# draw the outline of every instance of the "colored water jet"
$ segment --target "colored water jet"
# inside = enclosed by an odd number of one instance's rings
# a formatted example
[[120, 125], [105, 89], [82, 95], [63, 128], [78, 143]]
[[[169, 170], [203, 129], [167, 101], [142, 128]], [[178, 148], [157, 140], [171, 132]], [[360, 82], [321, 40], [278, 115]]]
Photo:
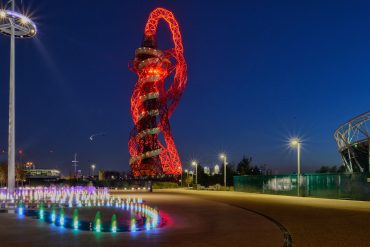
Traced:
[[94, 227], [96, 232], [100, 232], [101, 230], [101, 216], [100, 211], [98, 211], [95, 216], [94, 223]]
[[23, 203], [21, 199], [18, 203], [18, 213], [19, 215], [23, 215]]
[[132, 212], [131, 217], [130, 223], [131, 221], [130, 230], [133, 232], [137, 231], [136, 230], [136, 222], [134, 214]]
[[117, 219], [116, 214], [114, 214], [112, 215], [111, 224], [111, 231], [113, 232], [117, 232]]
[[60, 211], [59, 224], [62, 226], [64, 226], [65, 220], [65, 215], [64, 208], [61, 208]]
[[51, 221], [54, 223], [56, 219], [56, 213], [55, 204], [52, 205], [51, 214]]
[[78, 224], [79, 226], [78, 219], [78, 209], [76, 209], [78, 208], [74, 209], [73, 214], [73, 225], [74, 229], [78, 229]]
[[44, 218], [44, 202], [42, 202], [44, 201], [40, 202], [39, 209], [39, 218], [43, 220]]

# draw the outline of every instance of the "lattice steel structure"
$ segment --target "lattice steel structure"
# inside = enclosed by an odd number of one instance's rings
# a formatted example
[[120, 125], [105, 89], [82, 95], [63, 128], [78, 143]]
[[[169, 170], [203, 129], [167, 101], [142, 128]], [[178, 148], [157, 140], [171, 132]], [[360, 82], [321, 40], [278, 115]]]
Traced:
[[350, 120], [346, 123], [341, 126], [335, 131], [334, 136], [338, 146], [338, 149], [344, 164], [348, 172], [370, 172], [370, 110]]
[[[130, 67], [138, 75], [138, 79], [132, 94], [131, 101], [131, 113], [135, 128], [131, 131], [128, 146], [131, 157], [130, 162], [132, 172], [135, 177], [143, 177], [148, 176], [152, 177], [160, 175], [180, 175], [182, 171], [181, 161], [172, 136], [169, 123], [169, 119], [173, 113], [178, 104], [186, 86], [187, 78], [187, 69], [181, 35], [178, 23], [171, 11], [162, 8], [158, 8], [151, 12], [145, 27], [144, 38], [141, 47], [135, 50], [135, 57]], [[166, 50], [158, 50], [157, 45], [156, 34], [159, 21], [163, 19], [166, 22], [172, 34], [172, 38], [174, 47]], [[172, 83], [166, 89], [165, 84], [165, 79], [174, 73]]]

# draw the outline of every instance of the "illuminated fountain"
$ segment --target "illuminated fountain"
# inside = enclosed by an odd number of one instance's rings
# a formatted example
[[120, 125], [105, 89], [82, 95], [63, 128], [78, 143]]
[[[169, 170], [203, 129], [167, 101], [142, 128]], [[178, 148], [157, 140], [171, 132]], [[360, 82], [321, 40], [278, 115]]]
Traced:
[[[77, 230], [103, 232], [116, 232], [149, 230], [165, 226], [166, 220], [160, 217], [159, 211], [145, 204], [141, 197], [129, 196], [124, 198], [111, 196], [106, 188], [100, 189], [93, 187], [26, 187], [14, 188], [14, 121], [10, 121], [9, 130], [9, 175], [8, 188], [0, 188], [0, 207], [14, 210], [14, 205], [17, 205], [17, 214], [39, 219], [44, 222], [50, 223], [57, 227], [63, 227]], [[167, 147], [161, 146], [161, 153], [155, 154], [161, 173], [178, 175], [181, 171], [181, 164], [169, 130], [168, 119], [175, 108], [186, 83], [186, 64], [182, 56], [182, 46], [176, 48], [178, 54], [174, 57], [177, 61], [176, 74], [183, 72], [180, 78], [175, 75], [175, 85], [167, 98], [170, 102], [169, 112], [163, 104], [160, 109], [166, 109], [161, 127], [165, 136]], [[14, 37], [33, 37], [37, 31], [36, 26], [29, 18], [14, 12], [14, 1], [12, 1], [13, 10], [0, 10], [0, 22], [5, 25], [0, 25], [0, 32], [11, 36], [11, 51], [10, 102], [9, 107], [10, 113], [9, 117], [14, 120]], [[144, 171], [138, 165], [147, 158], [132, 150], [133, 162], [132, 166], [134, 171]], [[163, 9], [157, 9], [150, 16], [158, 15], [155, 22], [167, 16], [172, 16], [172, 13]], [[104, 222], [100, 212], [109, 212], [119, 210], [122, 214], [111, 213], [111, 221]], [[88, 220], [83, 218], [84, 213], [79, 215], [79, 211], [96, 212], [94, 220], [90, 215]], [[157, 95], [148, 94], [146, 100], [157, 99]], [[174, 54], [167, 53], [162, 59], [170, 59]], [[119, 217], [123, 215], [126, 221], [118, 221]], [[148, 118], [151, 113], [145, 112]], [[145, 136], [153, 135], [145, 132]], [[153, 35], [148, 36], [155, 37], [155, 29]], [[159, 54], [165, 54], [161, 50]], [[151, 189], [146, 187], [142, 190]], [[146, 150], [138, 150], [143, 152]]]
[[[107, 189], [97, 189], [93, 187], [63, 187], [59, 188], [53, 187], [36, 187], [32, 188], [19, 188], [15, 191], [13, 200], [17, 208], [17, 214], [30, 216], [51, 224], [69, 229], [100, 232], [117, 232], [150, 230], [154, 228], [163, 227], [166, 222], [159, 215], [158, 210], [146, 205], [141, 197], [130, 196], [124, 197], [115, 197], [109, 194]], [[104, 210], [104, 214], [108, 213], [112, 211], [110, 220], [104, 222], [101, 216], [101, 210]], [[0, 203], [6, 200], [6, 192], [0, 190]], [[79, 210], [86, 210], [84, 218], [79, 218]], [[124, 218], [119, 221], [117, 215]], [[93, 214], [89, 220], [88, 213]], [[117, 210], [123, 213], [116, 213]], [[128, 221], [123, 219], [129, 219]]]

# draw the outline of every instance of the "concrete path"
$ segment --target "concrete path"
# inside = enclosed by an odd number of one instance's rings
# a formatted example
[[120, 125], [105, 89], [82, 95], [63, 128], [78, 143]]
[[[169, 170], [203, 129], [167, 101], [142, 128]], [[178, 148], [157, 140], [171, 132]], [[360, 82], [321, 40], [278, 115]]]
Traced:
[[178, 190], [161, 190], [158, 194], [176, 194], [187, 195], [191, 198], [197, 198], [224, 203], [228, 205], [243, 208], [257, 212], [267, 216], [284, 226], [286, 230], [290, 233], [294, 246], [310, 246], [314, 247], [321, 246], [329, 247], [331, 246], [366, 247], [370, 246], [370, 202], [326, 199], [314, 198], [301, 198], [289, 196], [280, 196], [238, 192], [191, 191], [193, 190], [176, 189]]

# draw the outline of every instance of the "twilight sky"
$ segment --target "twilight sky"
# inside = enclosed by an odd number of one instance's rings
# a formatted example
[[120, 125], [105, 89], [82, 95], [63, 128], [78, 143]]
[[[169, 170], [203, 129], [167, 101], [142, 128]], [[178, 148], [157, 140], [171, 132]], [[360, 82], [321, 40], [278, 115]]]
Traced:
[[[188, 85], [179, 106], [170, 121], [176, 144], [185, 167], [193, 158], [206, 165], [219, 164], [218, 155], [223, 150], [231, 162], [237, 163], [244, 155], [252, 156], [256, 165], [266, 163], [273, 171], [282, 173], [295, 170], [296, 161], [295, 152], [288, 147], [287, 138], [298, 135], [303, 137], [302, 171], [312, 171], [323, 165], [336, 165], [341, 164], [332, 133], [340, 124], [369, 109], [370, 75], [370, 30], [369, 1], [260, 1], [201, 1], [197, 0], [169, 1], [76, 0], [72, 1], [24, 0], [22, 9], [29, 9], [40, 30], [36, 40], [17, 40], [16, 55], [16, 146], [25, 150], [24, 160], [33, 160], [39, 168], [59, 168], [66, 174], [71, 171], [73, 155], [77, 151], [81, 169], [87, 171], [89, 161], [97, 162], [97, 169], [128, 170], [127, 142], [132, 124], [129, 109], [129, 101], [137, 76], [129, 71], [127, 65], [141, 41], [146, 20], [151, 10], [159, 6], [172, 10], [180, 23], [188, 66]], [[0, 149], [7, 150], [9, 43], [8, 37], [0, 37]], [[160, 48], [170, 48], [170, 35], [163, 22], [158, 36]], [[107, 133], [90, 142], [89, 135], [101, 132]], [[6, 154], [1, 154], [1, 159], [7, 159]]]

